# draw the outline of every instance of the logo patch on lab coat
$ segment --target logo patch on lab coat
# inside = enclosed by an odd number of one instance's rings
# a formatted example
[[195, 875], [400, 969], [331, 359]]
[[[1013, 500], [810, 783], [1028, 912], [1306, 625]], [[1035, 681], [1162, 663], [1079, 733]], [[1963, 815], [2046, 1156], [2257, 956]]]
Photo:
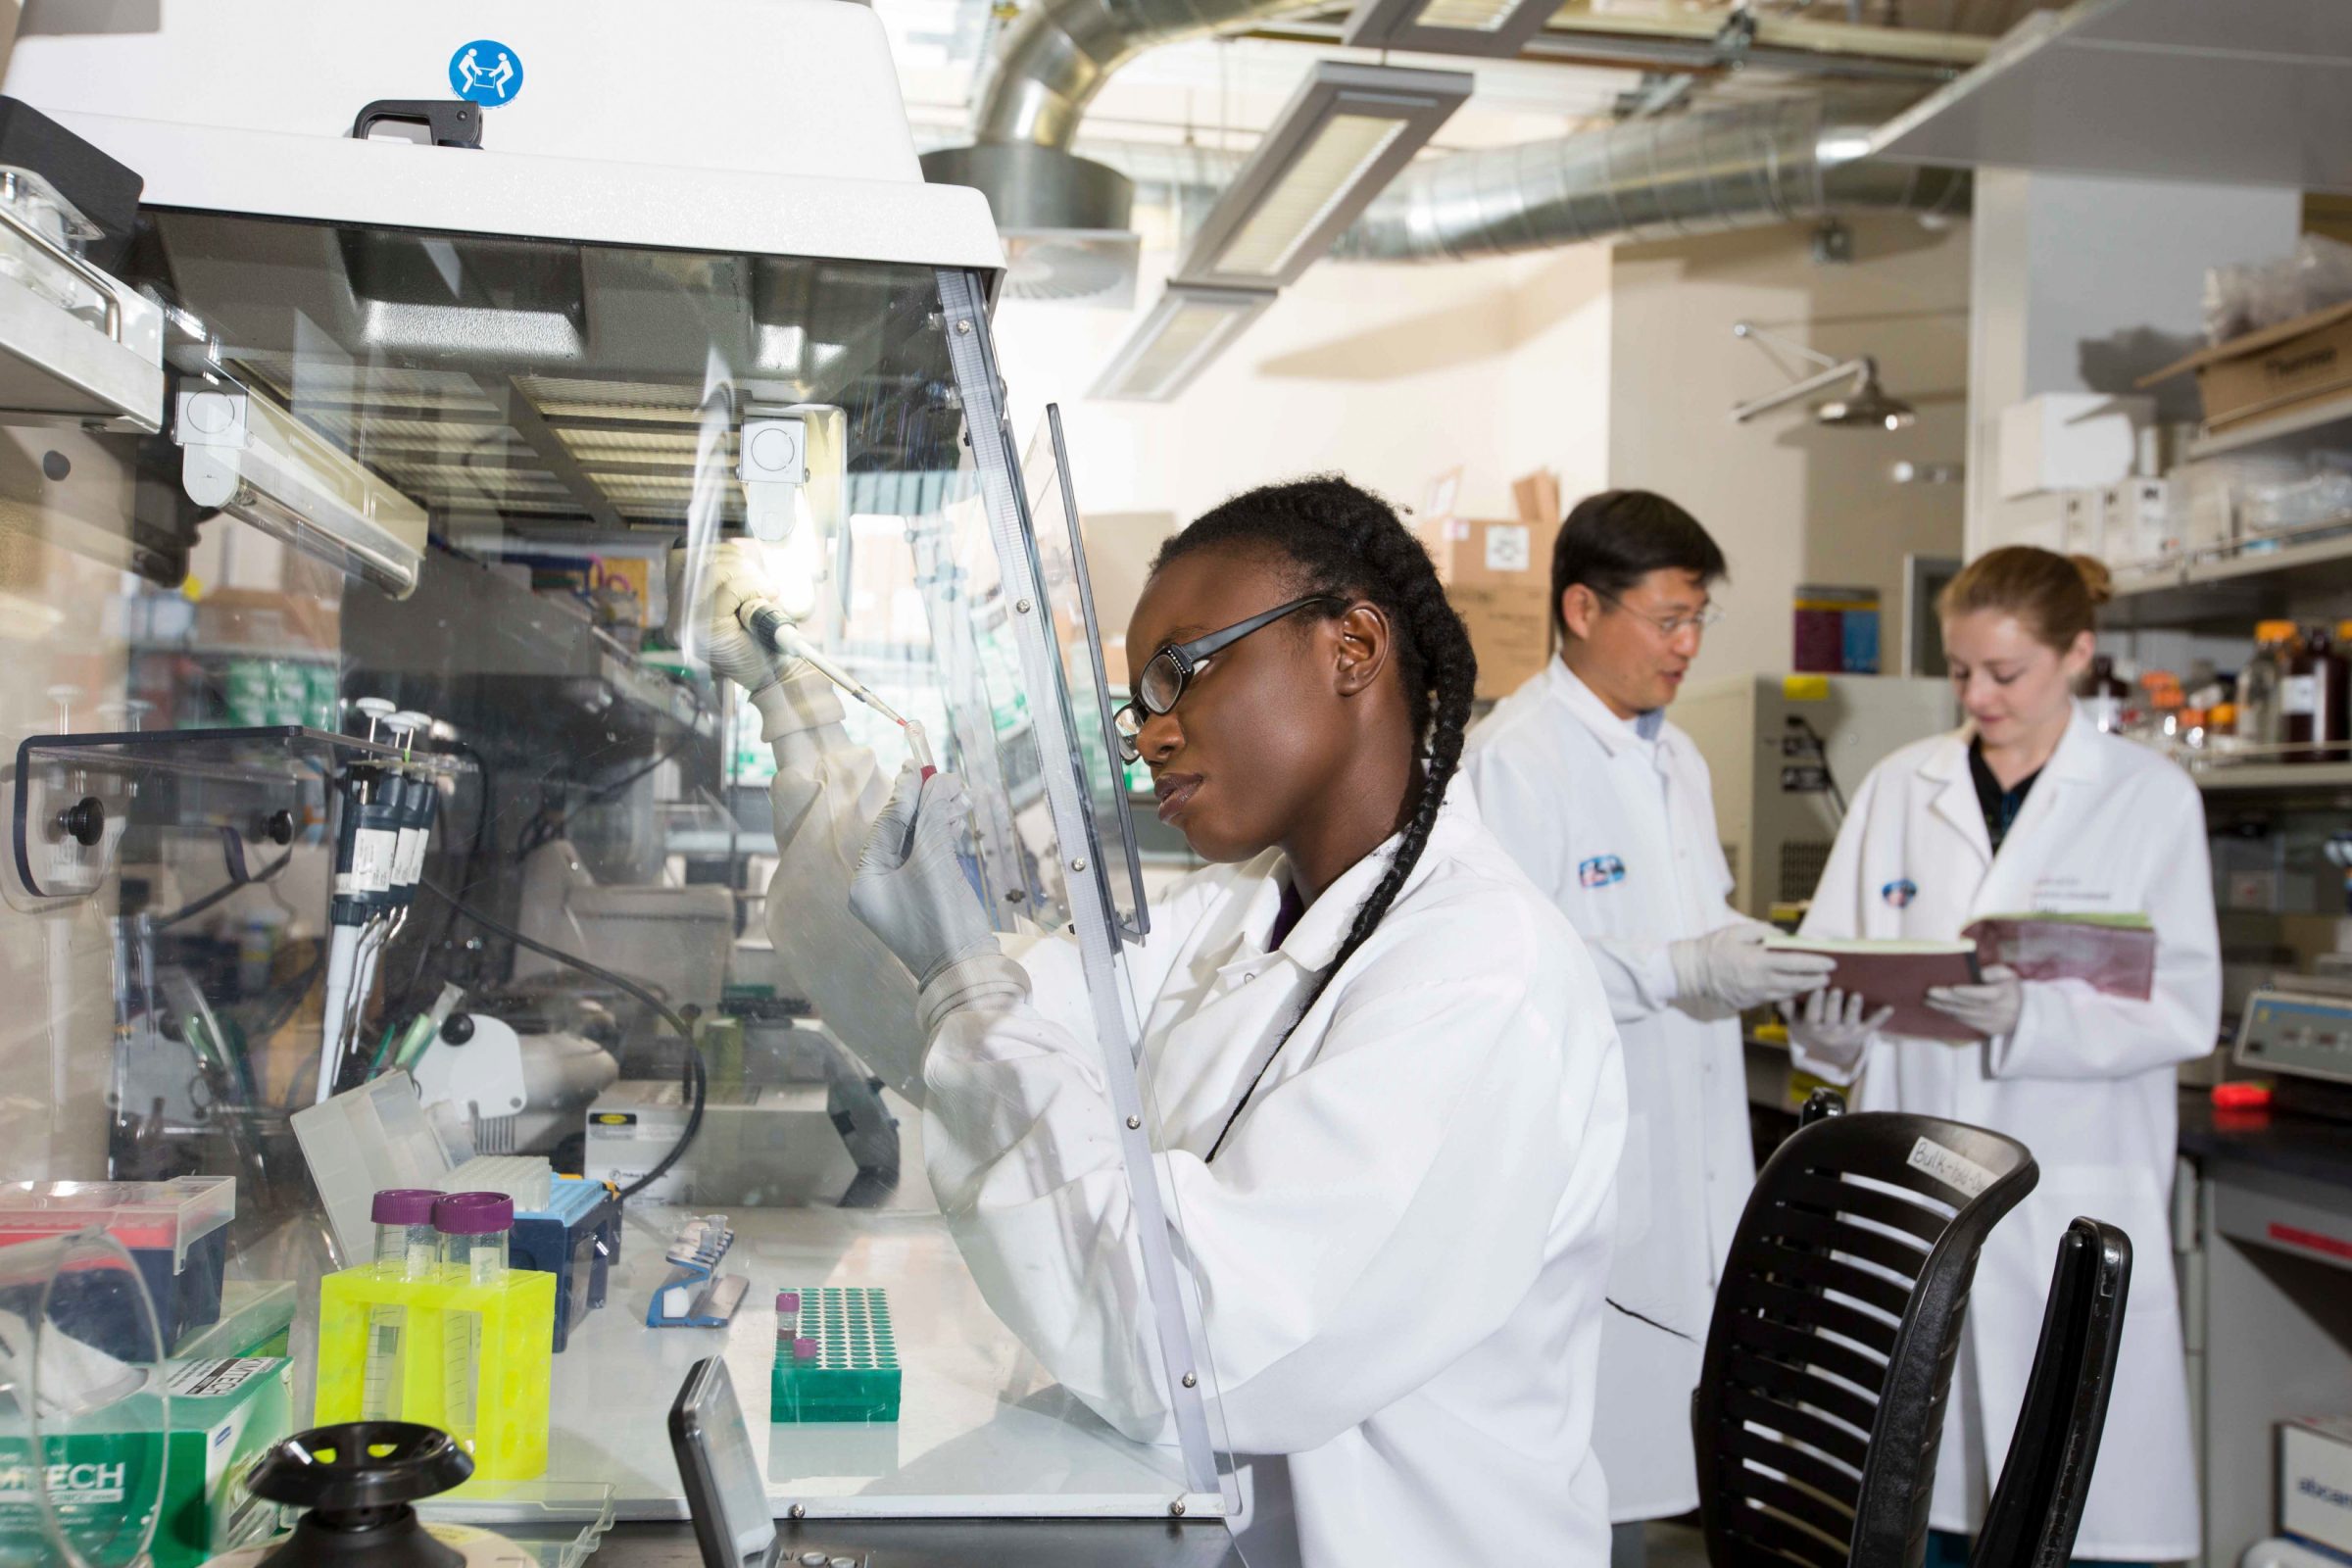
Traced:
[[1595, 888], [1623, 881], [1626, 874], [1625, 867], [1620, 858], [1610, 855], [1591, 858], [1581, 862], [1578, 868], [1578, 879], [1581, 887]]
[[1882, 890], [1882, 896], [1886, 903], [1894, 907], [1900, 908], [1906, 906], [1916, 899], [1918, 892], [1917, 884], [1906, 877], [1889, 882]]

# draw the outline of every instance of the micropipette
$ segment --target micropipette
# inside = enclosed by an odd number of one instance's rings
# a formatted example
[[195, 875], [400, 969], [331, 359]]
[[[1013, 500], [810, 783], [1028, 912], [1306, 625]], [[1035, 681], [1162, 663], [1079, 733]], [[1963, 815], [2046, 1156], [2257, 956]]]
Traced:
[[903, 717], [868, 689], [813, 648], [778, 611], [761, 601], [744, 606], [737, 614], [755, 637], [780, 656], [805, 661], [852, 696], [902, 727], [922, 776], [926, 780], [937, 772], [922, 725]]
[[909, 722], [829, 659], [818, 653], [777, 610], [763, 602], [755, 602], [740, 609], [737, 615], [756, 638], [779, 656], [805, 661], [856, 699], [905, 728]]

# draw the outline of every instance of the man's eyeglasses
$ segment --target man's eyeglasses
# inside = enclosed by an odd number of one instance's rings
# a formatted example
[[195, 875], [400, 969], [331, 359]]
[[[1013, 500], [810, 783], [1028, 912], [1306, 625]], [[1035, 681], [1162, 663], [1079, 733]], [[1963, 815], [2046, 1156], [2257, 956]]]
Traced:
[[1197, 639], [1163, 648], [1148, 662], [1136, 684], [1134, 699], [1115, 711], [1113, 722], [1122, 760], [1130, 764], [1140, 760], [1140, 733], [1149, 716], [1164, 714], [1174, 710], [1190, 681], [1206, 660], [1254, 632], [1311, 605], [1346, 603], [1339, 595], [1316, 595], [1300, 598]]
[[1721, 607], [1711, 603], [1689, 614], [1660, 616], [1638, 610], [1628, 605], [1617, 595], [1595, 590], [1596, 596], [1613, 604], [1626, 612], [1657, 629], [1664, 637], [1671, 639], [1688, 627], [1702, 631], [1720, 622], [1726, 613]]

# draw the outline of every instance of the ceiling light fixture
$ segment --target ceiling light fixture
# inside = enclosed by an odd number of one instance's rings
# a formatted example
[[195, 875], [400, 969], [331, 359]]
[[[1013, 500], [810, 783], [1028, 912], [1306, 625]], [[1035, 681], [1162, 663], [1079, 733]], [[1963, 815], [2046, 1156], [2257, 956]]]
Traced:
[[1517, 56], [1558, 7], [1558, 0], [1359, 0], [1343, 30], [1343, 42], [1350, 46], [1498, 58]]
[[1172, 400], [1274, 301], [1275, 291], [1219, 289], [1173, 283], [1120, 349], [1089, 393], [1096, 400], [1164, 402]]
[[1475, 80], [1468, 73], [1418, 71], [1329, 62], [1318, 63], [1207, 215], [1173, 274], [1181, 284], [1232, 288], [1278, 288], [1295, 281], [1372, 202], [1469, 95]]
[[1808, 396], [1844, 385], [1847, 391], [1813, 407], [1815, 421], [1827, 427], [1899, 430], [1915, 422], [1917, 413], [1911, 405], [1885, 392], [1874, 358], [1862, 355], [1841, 361], [1740, 321], [1734, 324], [1733, 335], [1762, 344], [1771, 343], [1816, 363], [1821, 368], [1770, 393], [1736, 404], [1730, 414], [1738, 424]]

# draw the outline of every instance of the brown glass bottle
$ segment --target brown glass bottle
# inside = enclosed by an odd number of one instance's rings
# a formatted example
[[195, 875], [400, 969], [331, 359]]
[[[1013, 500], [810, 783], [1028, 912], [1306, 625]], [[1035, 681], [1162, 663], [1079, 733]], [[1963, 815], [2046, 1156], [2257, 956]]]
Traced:
[[2299, 762], [2348, 760], [2352, 755], [2343, 745], [2352, 709], [2347, 702], [2347, 666], [2345, 657], [2335, 649], [2329, 632], [2322, 626], [2305, 630], [2285, 660], [2279, 693], [2284, 760]]

